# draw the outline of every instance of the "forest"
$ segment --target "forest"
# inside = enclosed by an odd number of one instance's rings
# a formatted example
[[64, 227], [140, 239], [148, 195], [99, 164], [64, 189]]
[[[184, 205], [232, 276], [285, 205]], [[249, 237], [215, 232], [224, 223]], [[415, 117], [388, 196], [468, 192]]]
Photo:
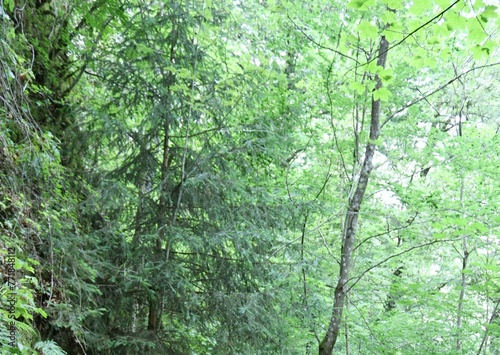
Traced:
[[321, 355], [420, 354], [500, 355], [500, 2], [491, 0], [0, 0], [0, 354], [90, 355], [169, 354], [317, 354]]

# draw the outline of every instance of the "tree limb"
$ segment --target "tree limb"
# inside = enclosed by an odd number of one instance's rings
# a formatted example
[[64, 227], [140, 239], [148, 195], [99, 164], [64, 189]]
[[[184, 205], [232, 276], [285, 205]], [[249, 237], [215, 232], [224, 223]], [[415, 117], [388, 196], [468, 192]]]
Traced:
[[[461, 1], [462, 0], [456, 0], [455, 2], [429, 20], [423, 24], [419, 26], [393, 45], [388, 47], [385, 52], [387, 52], [405, 42], [408, 38], [412, 36], [423, 28], [425, 27], [435, 20], [441, 17], [448, 11]], [[366, 66], [378, 58], [376, 57], [375, 57], [362, 64], [357, 66]], [[386, 53], [381, 53], [384, 54]]]
[[353, 277], [346, 282], [346, 283], [352, 280], [357, 279], [354, 283], [349, 286], [348, 291], [350, 291], [360, 280], [364, 275], [388, 261], [392, 259], [407, 253], [413, 250], [438, 243], [445, 242], [451, 242], [460, 240], [465, 237], [459, 237], [461, 238], [449, 239], [437, 239], [430, 242], [425, 243], [411, 247], [399, 253], [392, 255], [373, 265], [364, 271], [359, 276]]
[[381, 129], [393, 118], [399, 113], [400, 113], [412, 106], [420, 102], [425, 100], [429, 97], [442, 90], [453, 83], [469, 73], [477, 70], [491, 67], [495, 66], [500, 65], [500, 62], [497, 62], [489, 64], [480, 66], [472, 68], [449, 80], [449, 81], [444, 84], [413, 101], [404, 106], [393, 113], [381, 124]]

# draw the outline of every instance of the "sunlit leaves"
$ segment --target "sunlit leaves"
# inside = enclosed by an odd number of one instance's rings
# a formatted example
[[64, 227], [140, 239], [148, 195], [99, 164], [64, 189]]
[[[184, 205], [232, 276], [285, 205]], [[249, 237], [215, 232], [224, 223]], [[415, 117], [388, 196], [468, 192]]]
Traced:
[[445, 16], [446, 26], [449, 31], [452, 31], [457, 29], [460, 30], [464, 29], [467, 25], [467, 19], [456, 12], [454, 11], [450, 11], [445, 14]]
[[351, 0], [347, 5], [348, 8], [363, 10], [367, 10], [369, 7], [374, 5], [375, 4], [375, 0]]
[[380, 100], [386, 102], [387, 102], [392, 94], [391, 93], [387, 88], [383, 87], [379, 89], [374, 91], [373, 92], [373, 97], [375, 101]]
[[429, 1], [427, 0], [415, 0], [413, 1], [412, 2], [412, 6], [410, 7], [410, 11], [416, 15], [420, 15], [426, 11], [429, 7]]
[[400, 40], [404, 37], [404, 34], [406, 30], [401, 23], [397, 22], [392, 22], [382, 33], [386, 38], [389, 42], [392, 42]]
[[361, 83], [356, 81], [349, 83], [349, 88], [352, 90], [354, 90], [360, 95], [364, 93], [365, 91], [365, 86]]
[[478, 44], [485, 40], [488, 35], [486, 32], [484, 27], [474, 18], [467, 20], [467, 27], [468, 33], [467, 37], [468, 41], [474, 44]]
[[491, 53], [491, 48], [487, 46], [475, 45], [477, 46], [472, 47], [473, 57], [476, 60], [481, 60], [481, 59], [489, 57]]
[[394, 76], [394, 70], [391, 68], [385, 68], [377, 72], [378, 76], [382, 81], [384, 83], [389, 83], [393, 80]]
[[378, 35], [378, 28], [374, 25], [367, 21], [362, 21], [357, 27], [359, 34], [362, 39], [368, 38], [373, 40], [377, 39]]
[[382, 14], [381, 19], [383, 23], [391, 25], [397, 18], [397, 16], [396, 12], [388, 10]]
[[414, 54], [410, 59], [410, 64], [417, 69], [419, 69], [425, 67], [432, 67], [436, 64], [436, 60], [431, 56], [428, 55], [429, 52], [430, 51], [422, 48], [417, 48], [414, 53]]
[[496, 6], [489, 5], [484, 8], [484, 11], [479, 14], [479, 18], [482, 22], [487, 23], [490, 19], [494, 19], [499, 17], [497, 12], [498, 8], [497, 6]]
[[389, 9], [394, 10], [399, 10], [403, 8], [403, 0], [383, 0], [383, 3], [386, 4]]

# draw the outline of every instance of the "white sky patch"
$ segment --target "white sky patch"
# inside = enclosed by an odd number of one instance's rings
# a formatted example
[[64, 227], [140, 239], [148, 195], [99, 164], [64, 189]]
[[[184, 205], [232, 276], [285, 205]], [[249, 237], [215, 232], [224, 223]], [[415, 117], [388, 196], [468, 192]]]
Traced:
[[430, 267], [429, 271], [429, 275], [433, 276], [438, 274], [438, 273], [440, 270], [440, 266], [436, 264], [432, 264]]
[[424, 149], [426, 147], [427, 143], [427, 139], [425, 138], [418, 137], [414, 139], [414, 144], [415, 148], [419, 150], [419, 151]]
[[403, 207], [400, 200], [399, 199], [392, 191], [388, 190], [383, 190], [376, 192], [374, 195], [375, 198], [379, 200], [387, 206], [391, 206], [400, 209]]

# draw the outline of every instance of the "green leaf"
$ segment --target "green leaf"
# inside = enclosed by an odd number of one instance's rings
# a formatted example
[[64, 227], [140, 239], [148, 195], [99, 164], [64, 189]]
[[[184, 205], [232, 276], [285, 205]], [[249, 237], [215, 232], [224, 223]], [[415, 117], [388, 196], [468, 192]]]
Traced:
[[484, 47], [480, 45], [476, 45], [471, 48], [473, 53], [473, 58], [476, 60], [481, 60], [481, 59], [489, 57], [491, 53], [491, 49], [487, 47]]
[[397, 16], [395, 12], [391, 11], [387, 10], [389, 11], [385, 11], [383, 15], [381, 17], [382, 22], [386, 23], [387, 24], [391, 24], [396, 20]]
[[12, 13], [14, 10], [15, 4], [15, 0], [4, 0], [4, 5], [3, 5], [8, 11], [8, 12]]
[[349, 88], [352, 90], [355, 90], [359, 95], [363, 94], [365, 91], [365, 86], [359, 82], [355, 81], [356, 82], [352, 82], [349, 84]]
[[478, 17], [482, 22], [487, 23], [489, 19], [496, 18], [500, 17], [499, 16], [497, 12], [498, 9], [497, 6], [495, 6], [489, 5], [488, 7], [487, 5], [485, 9]]
[[385, 102], [388, 101], [390, 96], [392, 96], [392, 94], [387, 88], [383, 87], [380, 88], [380, 89], [373, 91], [373, 98], [375, 101], [380, 100]]
[[378, 28], [374, 25], [367, 21], [363, 20], [357, 27], [357, 29], [359, 32], [360, 38], [368, 38], [374, 40], [378, 38]]
[[444, 9], [450, 6], [451, 1], [449, 0], [435, 0], [437, 4], [438, 5], [443, 9]]
[[347, 4], [347, 7], [353, 9], [357, 9], [363, 11], [367, 11], [370, 7], [375, 5], [375, 0], [353, 0]]
[[436, 36], [432, 37], [429, 37], [427, 40], [427, 44], [431, 45], [435, 45], [440, 43], [441, 39], [440, 37], [435, 37]]
[[374, 60], [373, 60], [365, 67], [366, 71], [374, 74], [378, 73], [382, 68], [382, 67], [376, 64], [378, 63]]
[[487, 35], [482, 25], [478, 22], [476, 18], [472, 19], [467, 20], [467, 28], [469, 32], [468, 33], [467, 40], [472, 44], [479, 44], [486, 39]]
[[410, 8], [411, 13], [415, 14], [416, 15], [420, 15], [429, 8], [429, 1], [427, 0], [414, 0], [413, 3], [413, 4]]
[[451, 220], [451, 222], [452, 226], [453, 224], [457, 226], [466, 226], [468, 224], [468, 220], [465, 218], [458, 218]]
[[392, 81], [394, 77], [394, 71], [390, 68], [386, 68], [378, 72], [378, 75], [381, 80], [385, 83], [388, 83]]
[[451, 31], [459, 29], [465, 29], [467, 26], [467, 19], [462, 16], [459, 15], [455, 12], [451, 11], [445, 15], [445, 23], [448, 30]]
[[355, 9], [359, 9], [369, 0], [351, 0], [347, 5], [348, 8]]
[[382, 32], [382, 33], [386, 38], [389, 42], [400, 40], [404, 37], [405, 28], [398, 22], [393, 22], [389, 27]]
[[474, 9], [479, 10], [479, 9], [484, 8], [487, 6], [484, 2], [483, 0], [476, 0], [473, 5]]
[[402, 0], [383, 0], [383, 3], [387, 5], [388, 8], [396, 10], [403, 8], [403, 5]]
[[435, 239], [444, 239], [448, 237], [448, 234], [444, 233], [434, 233], [433, 236]]

